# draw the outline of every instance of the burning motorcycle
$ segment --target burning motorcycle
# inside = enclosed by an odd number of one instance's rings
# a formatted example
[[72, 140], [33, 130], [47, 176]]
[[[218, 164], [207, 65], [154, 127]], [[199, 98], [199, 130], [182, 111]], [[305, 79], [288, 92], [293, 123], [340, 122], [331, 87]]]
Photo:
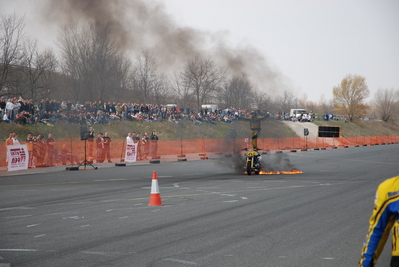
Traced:
[[245, 153], [246, 159], [246, 173], [249, 175], [253, 174], [251, 173], [259, 174], [261, 170], [261, 166], [260, 162], [261, 156], [258, 152], [258, 151], [251, 149]]

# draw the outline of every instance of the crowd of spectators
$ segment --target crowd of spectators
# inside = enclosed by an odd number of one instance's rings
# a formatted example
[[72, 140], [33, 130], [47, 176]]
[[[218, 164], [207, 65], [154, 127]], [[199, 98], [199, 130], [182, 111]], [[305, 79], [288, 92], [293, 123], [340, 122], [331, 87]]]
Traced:
[[123, 103], [98, 101], [81, 103], [64, 100], [62, 101], [56, 100], [44, 99], [35, 104], [32, 100], [24, 99], [22, 97], [5, 99], [2, 97], [0, 100], [0, 108], [2, 121], [10, 123], [23, 124], [33, 124], [40, 123], [53, 124], [58, 122], [73, 123], [88, 125], [99, 123], [107, 123], [121, 120], [155, 122], [163, 120], [169, 120], [177, 123], [181, 120], [188, 120], [198, 125], [204, 123], [216, 124], [218, 122], [233, 123], [241, 116], [245, 116], [249, 113], [247, 110], [234, 108], [222, 109], [217, 108], [213, 110], [205, 108], [198, 111], [189, 107], [184, 108], [173, 105], [142, 104], [129, 102]]

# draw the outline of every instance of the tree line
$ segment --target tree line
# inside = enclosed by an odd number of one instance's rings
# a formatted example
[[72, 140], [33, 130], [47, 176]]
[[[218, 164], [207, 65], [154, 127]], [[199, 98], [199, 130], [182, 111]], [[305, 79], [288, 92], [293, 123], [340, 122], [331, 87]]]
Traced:
[[45, 98], [64, 99], [74, 101], [105, 101], [149, 103], [160, 105], [174, 102], [183, 108], [188, 106], [200, 110], [202, 104], [217, 104], [222, 108], [234, 107], [248, 109], [260, 109], [274, 112], [288, 112], [292, 108], [304, 108], [314, 112], [346, 115], [350, 121], [369, 115], [380, 118], [385, 121], [395, 120], [398, 103], [398, 90], [390, 89], [379, 89], [372, 103], [365, 103], [370, 94], [365, 78], [358, 75], [348, 75], [336, 86], [332, 88], [333, 100], [320, 99], [318, 103], [307, 100], [306, 95], [299, 97], [290, 91], [284, 90], [277, 96], [268, 95], [267, 88], [259, 90], [245, 74], [233, 74], [226, 68], [218, 65], [210, 58], [195, 54], [188, 58], [180, 70], [174, 70], [173, 75], [167, 75], [160, 70], [157, 59], [151, 50], [143, 50], [133, 56], [120, 49], [111, 37], [111, 26], [105, 23], [72, 24], [63, 28], [56, 41], [60, 52], [56, 55], [53, 49], [39, 50], [37, 42], [25, 33], [25, 19], [14, 14], [1, 16], [0, 27], [0, 96], [21, 96], [25, 99], [31, 99], [35, 102]]

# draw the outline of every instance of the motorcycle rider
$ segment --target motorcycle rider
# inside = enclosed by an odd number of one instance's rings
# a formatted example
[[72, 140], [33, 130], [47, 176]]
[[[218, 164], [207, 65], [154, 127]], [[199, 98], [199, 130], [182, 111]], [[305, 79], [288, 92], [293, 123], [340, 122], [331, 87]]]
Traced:
[[260, 134], [261, 130], [261, 121], [266, 119], [268, 118], [268, 114], [267, 116], [258, 116], [255, 110], [251, 112], [251, 118], [239, 117], [240, 120], [245, 120], [250, 122], [250, 126], [252, 133], [252, 142], [253, 150], [257, 151], [258, 149], [257, 143], [257, 139]]
[[393, 267], [399, 267], [399, 176], [397, 176], [386, 180], [379, 185], [376, 194], [372, 215], [369, 221], [370, 222], [369, 231], [363, 246], [362, 256], [359, 262], [359, 267], [373, 267], [376, 263], [382, 251], [392, 229], [392, 256], [390, 266]]

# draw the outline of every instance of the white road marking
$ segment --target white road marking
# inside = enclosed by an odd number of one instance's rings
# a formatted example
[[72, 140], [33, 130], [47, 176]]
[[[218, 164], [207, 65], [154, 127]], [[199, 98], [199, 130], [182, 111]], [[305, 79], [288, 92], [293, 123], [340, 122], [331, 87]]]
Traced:
[[189, 261], [174, 259], [169, 258], [165, 259], [162, 260], [166, 261], [170, 261], [184, 264], [193, 265], [198, 265], [197, 263]]
[[80, 251], [80, 253], [95, 255], [105, 256], [118, 255], [130, 255], [138, 253], [136, 252], [129, 252], [125, 253], [117, 252], [108, 252], [92, 251]]
[[79, 226], [82, 228], [90, 226], [91, 225], [81, 225], [83, 226]]
[[71, 188], [69, 189], [49, 189], [52, 191], [65, 191], [76, 190], [72, 188]]
[[37, 238], [46, 236], [46, 234], [44, 234], [40, 235], [34, 236], [34, 238]]
[[19, 210], [32, 209], [36, 209], [33, 207], [26, 207], [20, 206], [22, 207], [15, 207], [5, 208], [1, 208], [0, 211], [4, 211], [15, 210]]
[[111, 254], [107, 252], [94, 252], [86, 251], [82, 251], [80, 252], [86, 254], [98, 255], [107, 256]]
[[80, 212], [61, 212], [59, 213], [55, 213], [45, 214], [45, 216], [59, 215], [64, 214], [75, 214]]
[[41, 224], [34, 224], [26, 226], [29, 228], [30, 227], [34, 227], [39, 225]]
[[39, 250], [36, 249], [0, 249], [0, 253], [1, 251], [6, 252], [35, 252]]
[[4, 218], [19, 218], [30, 217], [33, 215], [21, 215], [19, 216], [9, 216]]
[[85, 217], [81, 216], [83, 217], [75, 216], [71, 216], [73, 217], [63, 217], [63, 219], [82, 219]]
[[238, 202], [238, 200], [232, 200], [228, 201], [223, 201], [223, 203], [227, 203]]

